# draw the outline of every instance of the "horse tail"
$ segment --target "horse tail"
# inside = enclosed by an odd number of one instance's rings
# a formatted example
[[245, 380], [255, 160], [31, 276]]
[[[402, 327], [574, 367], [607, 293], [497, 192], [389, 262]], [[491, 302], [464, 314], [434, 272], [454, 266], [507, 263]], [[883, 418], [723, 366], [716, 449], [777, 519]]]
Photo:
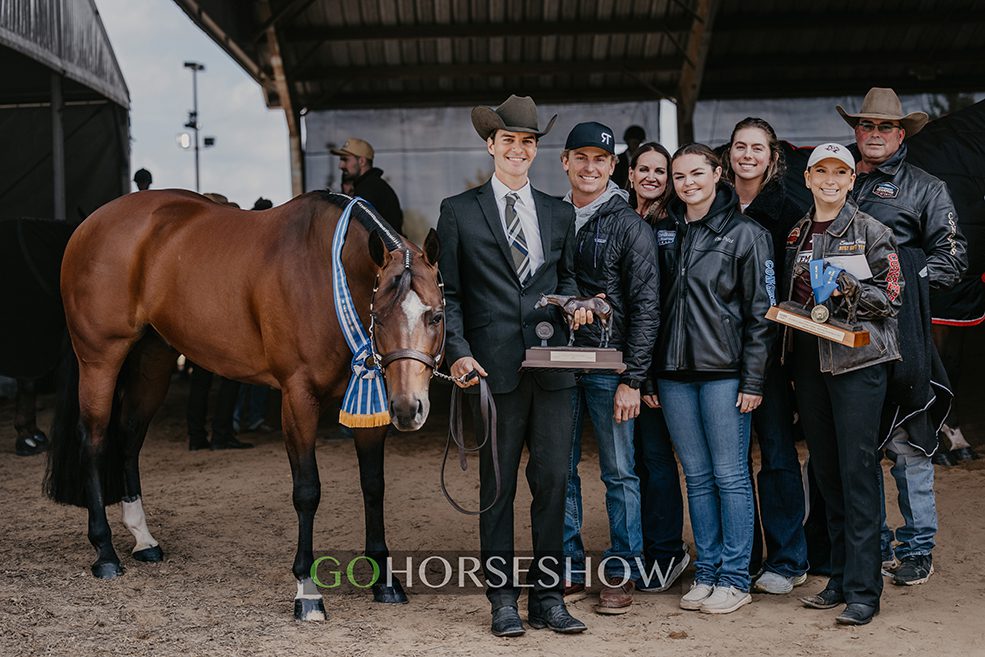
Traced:
[[[88, 507], [85, 491], [86, 467], [85, 447], [80, 429], [79, 388], [79, 369], [77, 357], [66, 336], [62, 357], [56, 377], [56, 403], [53, 424], [49, 435], [50, 441], [47, 466], [43, 487], [46, 495], [55, 502], [82, 507]], [[112, 411], [107, 433], [101, 471], [104, 506], [120, 502], [124, 495], [124, 453], [120, 425], [120, 393], [124, 375], [122, 371], [116, 385]]]

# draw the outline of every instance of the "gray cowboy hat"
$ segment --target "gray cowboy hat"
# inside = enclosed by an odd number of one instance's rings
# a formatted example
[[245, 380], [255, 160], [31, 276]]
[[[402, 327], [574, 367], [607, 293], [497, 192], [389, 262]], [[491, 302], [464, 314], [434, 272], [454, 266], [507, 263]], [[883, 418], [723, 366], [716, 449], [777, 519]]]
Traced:
[[904, 115], [900, 99], [892, 89], [886, 88], [872, 87], [863, 99], [861, 110], [855, 114], [849, 114], [841, 105], [837, 105], [836, 109], [846, 122], [854, 128], [861, 119], [886, 120], [895, 120], [900, 122], [908, 138], [922, 130], [929, 120], [928, 114], [921, 111], [914, 112]]
[[520, 97], [512, 94], [506, 101], [496, 108], [481, 106], [473, 108], [471, 112], [471, 120], [479, 136], [485, 140], [498, 129], [513, 132], [531, 133], [539, 137], [546, 135], [552, 128], [557, 118], [557, 113], [552, 117], [543, 131], [538, 128], [538, 117], [536, 105], [530, 96]]

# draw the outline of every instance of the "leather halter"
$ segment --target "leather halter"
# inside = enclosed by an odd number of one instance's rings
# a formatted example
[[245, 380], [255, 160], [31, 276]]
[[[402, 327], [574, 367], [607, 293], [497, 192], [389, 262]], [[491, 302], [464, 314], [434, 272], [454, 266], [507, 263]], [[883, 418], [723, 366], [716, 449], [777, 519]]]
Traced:
[[[498, 502], [501, 496], [501, 481], [497, 434], [497, 416], [494, 398], [485, 379], [479, 378], [480, 394], [479, 407], [483, 438], [474, 448], [466, 447], [463, 431], [464, 400], [463, 390], [454, 383], [479, 375], [475, 371], [459, 379], [438, 371], [444, 352], [446, 337], [445, 321], [442, 322], [441, 342], [435, 355], [412, 349], [398, 349], [382, 355], [378, 353], [374, 327], [380, 323], [374, 310], [382, 269], [377, 274], [371, 296], [369, 334], [374, 364], [379, 366], [384, 375], [386, 366], [398, 360], [409, 359], [419, 361], [431, 369], [433, 377], [451, 382], [453, 386], [450, 409], [449, 430], [441, 466], [440, 489], [447, 500], [456, 510], [464, 514], [477, 516], [487, 511]], [[467, 470], [467, 453], [478, 453], [488, 441], [490, 445], [492, 465], [495, 479], [495, 495], [489, 505], [475, 510], [466, 509], [455, 500], [448, 491], [445, 480], [445, 470], [452, 442], [456, 445], [462, 471]], [[443, 311], [446, 305], [443, 281], [438, 271], [438, 285], [441, 292], [441, 306]], [[404, 249], [404, 270], [409, 270], [412, 254], [409, 249]]]
[[[383, 354], [379, 354], [375, 333], [375, 328], [377, 324], [383, 325], [378, 319], [375, 310], [376, 295], [378, 291], [382, 269], [377, 273], [372, 292], [370, 307], [370, 321], [369, 332], [373, 363], [378, 366], [384, 374], [387, 366], [395, 361], [408, 359], [419, 361], [432, 370], [432, 376], [442, 376], [438, 371], [444, 353], [446, 334], [444, 320], [442, 320], [441, 342], [436, 353], [432, 354], [409, 348], [399, 349]], [[404, 256], [404, 270], [409, 271], [411, 267], [412, 250], [402, 249]], [[441, 292], [441, 307], [444, 311], [445, 305], [444, 288], [440, 273], [438, 273], [438, 285]]]

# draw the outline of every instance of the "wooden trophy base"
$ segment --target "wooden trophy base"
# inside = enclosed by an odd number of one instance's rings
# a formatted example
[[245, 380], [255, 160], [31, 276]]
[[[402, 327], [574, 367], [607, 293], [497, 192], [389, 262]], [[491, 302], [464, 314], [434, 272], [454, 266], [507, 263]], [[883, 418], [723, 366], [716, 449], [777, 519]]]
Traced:
[[848, 347], [856, 348], [869, 344], [870, 338], [868, 331], [855, 331], [843, 323], [836, 320], [829, 320], [823, 323], [815, 322], [807, 311], [789, 302], [784, 302], [777, 306], [772, 306], [766, 314], [766, 318], [784, 325]]
[[619, 350], [608, 348], [564, 347], [533, 347], [527, 349], [521, 369], [530, 371], [605, 372], [621, 373], [626, 369], [626, 365], [622, 362], [622, 355]]

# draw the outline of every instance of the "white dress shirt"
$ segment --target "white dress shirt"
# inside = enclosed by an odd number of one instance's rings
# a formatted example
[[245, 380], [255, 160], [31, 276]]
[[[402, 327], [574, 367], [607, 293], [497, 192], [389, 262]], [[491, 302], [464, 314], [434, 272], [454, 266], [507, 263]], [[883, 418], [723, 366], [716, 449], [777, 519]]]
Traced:
[[505, 215], [506, 207], [506, 196], [511, 193], [515, 193], [519, 198], [514, 206], [522, 228], [528, 251], [530, 262], [531, 277], [545, 261], [536, 209], [529, 181], [520, 190], [512, 190], [497, 178], [495, 174], [490, 178], [497, 205], [502, 228], [508, 242], [508, 228]]

